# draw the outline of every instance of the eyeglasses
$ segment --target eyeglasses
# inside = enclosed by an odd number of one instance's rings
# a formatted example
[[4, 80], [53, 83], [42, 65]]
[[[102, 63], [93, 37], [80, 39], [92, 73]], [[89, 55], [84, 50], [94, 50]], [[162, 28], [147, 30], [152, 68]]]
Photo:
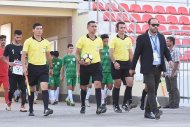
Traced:
[[150, 24], [154, 27], [157, 26], [158, 28], [160, 24]]

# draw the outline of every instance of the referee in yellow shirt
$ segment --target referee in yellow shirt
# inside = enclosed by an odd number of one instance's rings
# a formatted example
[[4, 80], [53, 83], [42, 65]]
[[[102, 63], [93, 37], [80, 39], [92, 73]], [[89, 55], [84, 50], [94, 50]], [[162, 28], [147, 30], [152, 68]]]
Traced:
[[[97, 107], [96, 114], [106, 113], [106, 108], [105, 106], [101, 106], [101, 90], [102, 72], [102, 67], [100, 63], [100, 51], [103, 47], [103, 43], [100, 37], [98, 37], [95, 35], [97, 30], [97, 25], [95, 21], [89, 21], [87, 24], [88, 34], [84, 35], [85, 36], [80, 37], [76, 45], [76, 56], [77, 60], [80, 65], [80, 79], [81, 97], [81, 109], [80, 113], [83, 114], [85, 113], [85, 101], [87, 90], [87, 86], [89, 83], [90, 78], [92, 75], [92, 79], [94, 83], [96, 99], [97, 103]], [[91, 54], [93, 58], [92, 62], [90, 63], [86, 62], [82, 59], [81, 58], [81, 57], [86, 54]]]
[[112, 62], [111, 67], [112, 78], [114, 79], [114, 87], [112, 93], [113, 99], [114, 111], [118, 113], [121, 113], [122, 111], [119, 106], [119, 96], [121, 83], [121, 79], [124, 78], [126, 82], [126, 89], [124, 94], [124, 98], [122, 108], [126, 111], [127, 111], [135, 106], [131, 107], [132, 103], [132, 91], [133, 81], [133, 77], [130, 76], [129, 71], [130, 67], [130, 63], [133, 57], [132, 46], [132, 42], [130, 38], [125, 34], [126, 30], [126, 26], [124, 22], [119, 22], [116, 24], [116, 28], [118, 33], [115, 37], [114, 36], [111, 40], [109, 44], [110, 52], [110, 57]]
[[[42, 39], [43, 28], [41, 24], [39, 23], [35, 23], [33, 26], [33, 36], [27, 39], [24, 43], [22, 55], [22, 61], [23, 69], [25, 76], [28, 76], [29, 84], [31, 88], [31, 95], [27, 98], [29, 98], [29, 116], [34, 116], [33, 109], [34, 96], [35, 86], [36, 85], [40, 82], [40, 84], [42, 92], [42, 97], [44, 105], [44, 116], [49, 116], [47, 115], [53, 114], [53, 110], [48, 108], [49, 98], [48, 89], [48, 85], [49, 75], [50, 74], [51, 75], [53, 74], [52, 67], [52, 63], [50, 54], [51, 46], [49, 41], [43, 38]], [[28, 59], [28, 66], [27, 68], [26, 61], [26, 55]], [[46, 64], [47, 58], [49, 63], [49, 69], [48, 66]], [[48, 75], [48, 70], [49, 72], [49, 74]]]

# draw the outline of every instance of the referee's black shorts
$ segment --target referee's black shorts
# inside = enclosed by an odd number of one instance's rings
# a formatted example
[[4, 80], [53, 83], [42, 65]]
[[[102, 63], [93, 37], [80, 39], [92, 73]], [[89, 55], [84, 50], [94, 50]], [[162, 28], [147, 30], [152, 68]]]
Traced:
[[132, 77], [129, 73], [130, 65], [130, 61], [115, 61], [120, 64], [120, 69], [118, 70], [116, 70], [113, 63], [111, 65], [111, 70], [112, 78], [115, 79], [123, 79], [125, 77]]
[[103, 79], [102, 72], [102, 67], [100, 63], [99, 62], [97, 63], [91, 64], [86, 66], [82, 65], [80, 65], [80, 85], [88, 85], [89, 83], [90, 78], [92, 75], [92, 81], [95, 82], [93, 81], [98, 81], [102, 82], [102, 77]]
[[47, 65], [34, 65], [29, 63], [28, 66], [28, 75], [29, 85], [32, 86], [39, 84], [37, 83], [40, 82], [47, 82], [48, 84], [49, 78], [49, 69]]

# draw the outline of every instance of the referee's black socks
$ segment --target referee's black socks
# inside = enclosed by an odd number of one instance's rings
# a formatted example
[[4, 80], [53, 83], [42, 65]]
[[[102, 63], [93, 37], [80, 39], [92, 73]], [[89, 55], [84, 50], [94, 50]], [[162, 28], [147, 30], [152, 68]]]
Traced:
[[119, 98], [120, 88], [118, 88], [114, 87], [112, 92], [113, 102], [114, 106], [118, 106], [119, 104]]
[[124, 96], [123, 105], [124, 105], [128, 102], [130, 105], [132, 102], [132, 87], [128, 86], [127, 85], [125, 91]]
[[28, 96], [29, 104], [29, 112], [32, 113], [33, 112], [33, 108], [34, 98], [34, 91], [33, 93], [32, 91], [30, 96]]
[[96, 88], [95, 91], [96, 96], [97, 108], [101, 106], [101, 88]]
[[44, 105], [44, 110], [47, 109], [48, 109], [49, 99], [49, 95], [48, 90], [43, 90], [42, 93], [42, 97]]
[[81, 107], [84, 106], [85, 106], [85, 102], [87, 91], [86, 90], [82, 90], [81, 88]]

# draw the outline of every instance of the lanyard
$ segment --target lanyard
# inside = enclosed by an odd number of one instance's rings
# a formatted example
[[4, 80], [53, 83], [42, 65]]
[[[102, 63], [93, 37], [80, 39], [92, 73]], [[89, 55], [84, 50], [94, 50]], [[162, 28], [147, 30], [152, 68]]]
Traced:
[[154, 46], [154, 50], [158, 51], [156, 52], [159, 53], [157, 46], [157, 40], [158, 36], [156, 34], [155, 40], [153, 40], [152, 36], [150, 37], [152, 41]]

